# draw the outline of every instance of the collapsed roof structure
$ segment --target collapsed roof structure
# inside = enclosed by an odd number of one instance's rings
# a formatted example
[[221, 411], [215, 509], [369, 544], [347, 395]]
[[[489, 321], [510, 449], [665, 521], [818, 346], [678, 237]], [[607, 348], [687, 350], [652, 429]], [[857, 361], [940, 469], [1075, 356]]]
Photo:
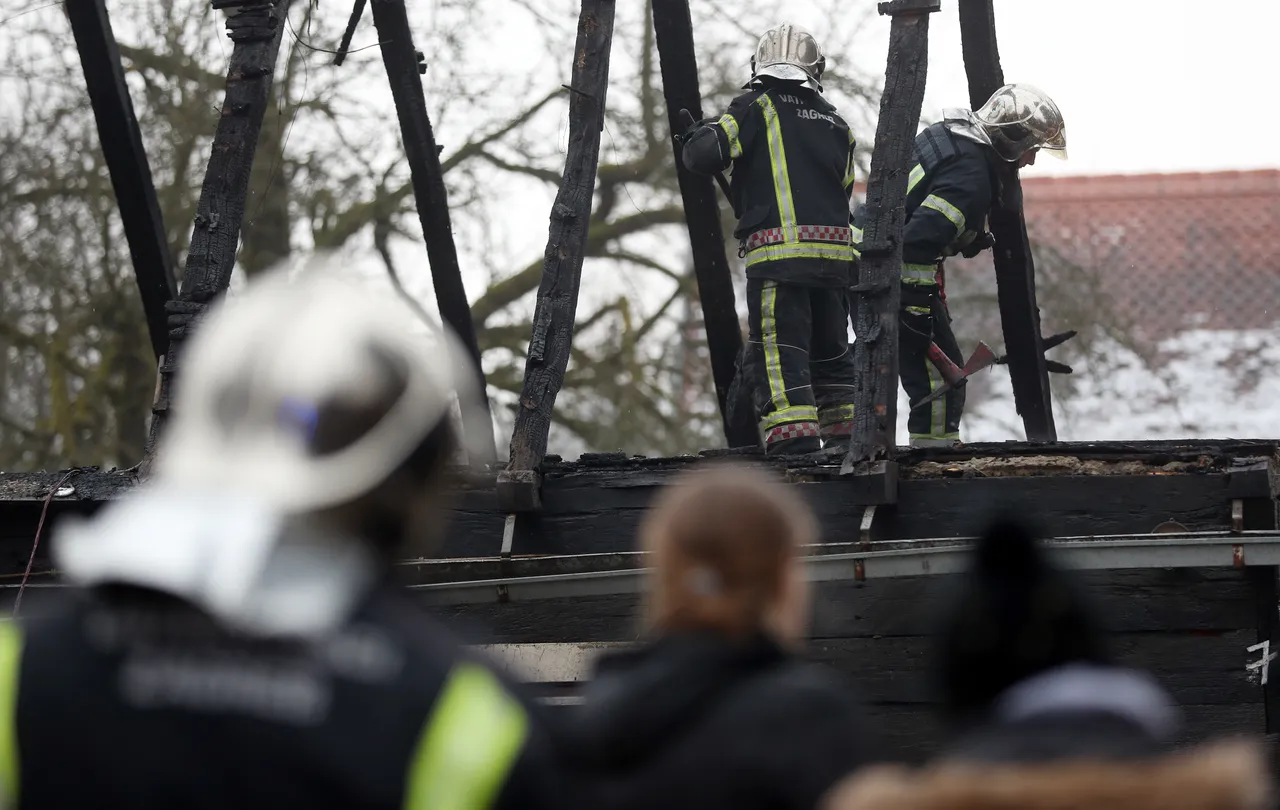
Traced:
[[[901, 754], [923, 757], [934, 734], [922, 672], [930, 603], [947, 574], [957, 571], [977, 520], [994, 507], [1033, 509], [1058, 536], [1050, 542], [1077, 567], [1089, 569], [1128, 659], [1164, 674], [1187, 710], [1190, 735], [1227, 730], [1280, 732], [1280, 687], [1267, 675], [1278, 612], [1280, 442], [1252, 441], [1058, 444], [1030, 250], [1016, 168], [1008, 167], [989, 222], [997, 243], [994, 261], [1009, 368], [1028, 442], [909, 451], [896, 447], [897, 323], [903, 201], [926, 79], [929, 20], [941, 0], [893, 0], [878, 7], [891, 21], [887, 69], [867, 196], [868, 215], [856, 319], [860, 381], [855, 434], [841, 457], [763, 460], [753, 425], [730, 422], [728, 403], [741, 338], [716, 186], [675, 160], [728, 450], [702, 453], [773, 466], [807, 496], [821, 518], [826, 541], [812, 550], [808, 565], [819, 586], [814, 654], [858, 675]], [[657, 489], [700, 457], [653, 459], [594, 453], [568, 463], [546, 452], [553, 409], [569, 360], [607, 98], [615, 0], [582, 0], [568, 93], [569, 137], [563, 180], [550, 215], [549, 236], [509, 459], [500, 465], [493, 450], [466, 471], [443, 559], [405, 561], [404, 572], [424, 599], [488, 629], [485, 639], [510, 644], [584, 645], [628, 640], [645, 562], [634, 546], [635, 525]], [[66, 4], [132, 254], [159, 370], [151, 443], [164, 429], [185, 340], [202, 311], [230, 285], [253, 159], [270, 91], [289, 0], [219, 0], [233, 44], [226, 89], [180, 287], [176, 285], [156, 196], [103, 0]], [[445, 187], [404, 0], [356, 0], [338, 64], [366, 7], [370, 5], [395, 103], [442, 319], [460, 335], [479, 370], [480, 356], [452, 236]], [[61, 515], [89, 510], [128, 491], [147, 470], [0, 474], [0, 552], [8, 593], [57, 584], [39, 536]], [[653, 19], [672, 134], [703, 115], [689, 0], [652, 0]], [[992, 0], [957, 0], [972, 105], [978, 108], [1002, 83]], [[565, 692], [581, 674], [578, 669], [541, 675], [548, 693]], [[487, 414], [463, 426], [470, 436], [494, 436]]]

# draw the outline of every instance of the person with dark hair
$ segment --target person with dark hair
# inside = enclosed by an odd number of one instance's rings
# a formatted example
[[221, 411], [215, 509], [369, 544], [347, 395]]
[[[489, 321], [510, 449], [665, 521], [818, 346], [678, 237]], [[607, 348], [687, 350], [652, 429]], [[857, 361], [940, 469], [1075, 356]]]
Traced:
[[809, 600], [801, 562], [804, 546], [816, 541], [817, 531], [810, 509], [797, 494], [757, 472], [723, 467], [688, 474], [664, 492], [646, 516], [641, 532], [643, 546], [652, 554], [653, 574], [647, 609], [647, 640], [640, 646], [603, 657], [568, 725], [585, 807], [624, 810], [675, 807], [808, 810], [843, 775], [864, 762], [870, 749], [860, 708], [849, 686], [832, 672], [801, 660], [797, 651], [807, 631]]
[[1172, 699], [1148, 673], [1121, 666], [1107, 648], [1105, 637], [1073, 577], [1053, 564], [1031, 530], [1020, 521], [996, 520], [978, 543], [971, 570], [946, 608], [937, 671], [944, 711], [957, 736], [937, 763], [923, 771], [881, 766], [851, 777], [824, 802], [824, 810], [1032, 810], [1039, 808], [1088, 808], [1092, 810], [1263, 810], [1270, 807], [1270, 781], [1263, 751], [1253, 741], [1233, 741], [1175, 753], [1179, 721]]
[[555, 764], [542, 726], [507, 684], [415, 606], [394, 580], [392, 562], [408, 548], [422, 554], [440, 542], [451, 460], [460, 448], [449, 415], [454, 402], [467, 409], [481, 393], [453, 339], [442, 333], [434, 343], [388, 299], [313, 269], [297, 283], [280, 276], [252, 281], [247, 291], [215, 306], [185, 349], [173, 418], [157, 449], [153, 479], [85, 522], [60, 528], [53, 549], [58, 570], [76, 588], [41, 617], [0, 625], [0, 793], [9, 807], [186, 808], [550, 808], [559, 806]]
[[854, 182], [854, 134], [822, 92], [826, 59], [815, 37], [798, 27], [784, 23], [761, 36], [752, 63], [752, 78], [722, 116], [701, 122], [685, 133], [682, 160], [690, 171], [709, 175], [733, 167], [729, 194], [738, 222], [734, 233], [746, 264], [749, 341], [738, 372], [751, 380], [758, 426], [765, 451], [770, 455], [811, 453], [822, 449], [822, 442], [848, 441], [853, 421], [854, 365], [848, 342], [848, 292], [856, 254], [852, 242], [849, 204]]

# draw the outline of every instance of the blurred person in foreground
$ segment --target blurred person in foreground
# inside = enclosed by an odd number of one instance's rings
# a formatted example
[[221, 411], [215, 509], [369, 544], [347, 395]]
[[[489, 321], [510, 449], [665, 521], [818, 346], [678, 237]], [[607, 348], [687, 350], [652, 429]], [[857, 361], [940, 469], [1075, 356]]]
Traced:
[[480, 394], [458, 353], [434, 345], [388, 301], [312, 267], [302, 282], [265, 278], [215, 308], [186, 349], [174, 415], [155, 460], [155, 476], [135, 493], [55, 537], [56, 566], [76, 588], [67, 602], [40, 619], [2, 625], [0, 644], [0, 781], [8, 807], [187, 808], [552, 808], [547, 744], [528, 710], [485, 665], [471, 658], [394, 584], [391, 563], [405, 546], [432, 546], [442, 534], [448, 465], [456, 448], [450, 413], [454, 394], [465, 408]]
[[1106, 648], [1105, 638], [1071, 576], [1055, 567], [1024, 524], [998, 519], [979, 542], [973, 566], [946, 614], [938, 668], [946, 712], [958, 735], [936, 764], [922, 771], [881, 766], [852, 777], [833, 792], [823, 810], [1023, 810], [1077, 808], [1092, 810], [1259, 810], [1271, 806], [1268, 770], [1261, 748], [1246, 739], [1175, 751], [1179, 720], [1172, 699], [1148, 673], [1119, 666]]
[[841, 777], [863, 762], [867, 749], [861, 710], [848, 685], [834, 673], [799, 659], [798, 648], [807, 634], [809, 598], [801, 561], [802, 547], [817, 540], [817, 528], [809, 508], [796, 493], [758, 473], [734, 468], [714, 468], [689, 474], [665, 491], [647, 514], [641, 530], [643, 546], [653, 555], [653, 580], [648, 607], [646, 644], [602, 658], [583, 702], [567, 722], [580, 770], [583, 806], [619, 810], [697, 808], [701, 810], [771, 808], [809, 809]]

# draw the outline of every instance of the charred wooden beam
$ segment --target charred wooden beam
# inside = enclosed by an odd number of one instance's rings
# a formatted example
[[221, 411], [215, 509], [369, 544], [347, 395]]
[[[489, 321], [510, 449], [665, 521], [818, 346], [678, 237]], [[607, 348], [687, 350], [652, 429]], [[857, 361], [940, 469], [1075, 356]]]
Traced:
[[[371, 0], [373, 17], [399, 120], [402, 138], [408, 159], [418, 214], [424, 236], [437, 301], [442, 318], [463, 343], [478, 378], [483, 384], [484, 376], [476, 333], [463, 281], [449, 213], [447, 192], [427, 108], [421, 76], [420, 55], [414, 48], [404, 0]], [[464, 429], [470, 446], [484, 457], [475, 460], [487, 464], [496, 457], [492, 420], [486, 395], [482, 409], [463, 409]]]
[[908, 175], [927, 77], [929, 14], [940, 9], [940, 0], [897, 0], [879, 5], [879, 12], [892, 18], [886, 75], [868, 185], [866, 209], [854, 322], [856, 378], [855, 424], [844, 469], [851, 472], [857, 465], [894, 456], [896, 441], [896, 410], [898, 383], [898, 335], [903, 232]]
[[65, 7], [73, 32], [99, 134], [99, 138], [114, 190], [133, 264], [152, 345], [157, 359], [166, 353], [169, 341], [165, 306], [175, 296], [174, 262], [166, 238], [164, 225], [148, 161], [104, 0], [68, 0]]
[[[996, 243], [993, 251], [1003, 332], [1017, 411], [1022, 416], [1027, 440], [1043, 442], [1056, 441], [1056, 430], [1052, 409], [1051, 392], [1040, 328], [1040, 314], [1036, 297], [1034, 264], [1024, 218], [1021, 186], [1016, 165], [1008, 164], [1001, 167], [1002, 190], [992, 208], [988, 225]], [[963, 53], [972, 109], [979, 109], [1005, 81], [999, 57], [992, 0], [958, 0]]]
[[511, 445], [509, 473], [536, 471], [545, 455], [553, 407], [563, 380], [569, 359], [603, 127], [615, 9], [613, 0], [582, 0], [570, 87], [569, 134], [565, 171], [550, 217], [549, 236], [536, 305], [530, 344]]
[[[1273, 528], [1277, 441], [1183, 441], [1115, 443], [1059, 443], [1050, 450], [1031, 443], [968, 444], [961, 448], [912, 448], [899, 453], [899, 497], [894, 508], [878, 510], [868, 530], [871, 542], [967, 536], [978, 531], [986, 510], [997, 507], [1029, 510], [1056, 536], [1104, 535], [1228, 531], [1233, 527], [1234, 501], [1240, 500], [1245, 530]], [[634, 552], [637, 526], [655, 496], [679, 474], [699, 461], [691, 458], [628, 458], [623, 454], [588, 454], [573, 463], [547, 456], [542, 466], [542, 513], [520, 516], [510, 537], [516, 555], [616, 554]], [[132, 490], [138, 478], [129, 472], [83, 470], [59, 489], [63, 473], [0, 473], [0, 574], [24, 570], [48, 493], [58, 490], [48, 507], [50, 527], [68, 512], [87, 512]], [[838, 466], [818, 458], [766, 459], [762, 456], [721, 451], [705, 454], [768, 467], [788, 480], [812, 504], [829, 544], [860, 542], [868, 497], [852, 497], [849, 479], [840, 476]], [[510, 510], [495, 491], [493, 475], [459, 468], [451, 526], [439, 556], [458, 558], [493, 558], [499, 554]], [[36, 571], [47, 569], [46, 545], [41, 542]]]
[[362, 17], [366, 4], [366, 0], [355, 0], [354, 4], [334, 59], [334, 66], [341, 66], [349, 53], [350, 46], [356, 29]]
[[687, 110], [696, 121], [703, 117], [691, 17], [688, 0], [653, 0], [652, 11], [664, 93], [672, 135], [676, 170], [686, 217], [717, 398], [727, 442], [730, 447], [758, 445], [757, 428], [750, 419], [730, 419], [727, 405], [738, 355], [743, 345], [730, 267], [726, 253], [716, 189], [710, 177], [698, 175], [688, 170], [682, 160], [682, 144], [674, 138], [688, 127], [681, 112]]
[[194, 226], [178, 298], [168, 303], [169, 349], [161, 361], [147, 454], [149, 460], [167, 418], [172, 388], [184, 340], [205, 306], [227, 290], [234, 266], [252, 166], [273, 81], [289, 0], [248, 4], [215, 0], [215, 7], [234, 6], [238, 11], [225, 22], [234, 45], [229, 62], [225, 95], [194, 220]]

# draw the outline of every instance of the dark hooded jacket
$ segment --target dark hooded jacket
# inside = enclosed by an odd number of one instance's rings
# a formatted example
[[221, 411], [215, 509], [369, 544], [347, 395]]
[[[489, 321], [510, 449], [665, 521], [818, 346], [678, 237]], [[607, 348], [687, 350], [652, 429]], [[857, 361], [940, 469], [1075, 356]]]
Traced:
[[603, 659], [581, 705], [568, 722], [584, 807], [617, 810], [643, 810], [787, 808], [793, 810], [813, 809], [831, 786], [866, 761], [868, 748], [860, 708], [850, 688], [828, 670], [793, 658], [772, 642], [761, 637], [737, 643], [709, 635], [681, 634]]

